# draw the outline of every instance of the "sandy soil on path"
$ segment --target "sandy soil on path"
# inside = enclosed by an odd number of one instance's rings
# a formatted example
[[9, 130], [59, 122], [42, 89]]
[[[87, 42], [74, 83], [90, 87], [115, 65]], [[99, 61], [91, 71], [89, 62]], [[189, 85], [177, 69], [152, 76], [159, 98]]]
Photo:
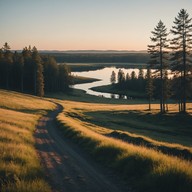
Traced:
[[113, 173], [111, 173], [96, 163], [79, 148], [71, 143], [69, 140], [60, 137], [59, 133], [54, 122], [55, 117], [64, 109], [58, 104], [56, 110], [41, 118], [38, 123], [37, 128], [35, 132], [36, 146], [42, 164], [44, 168], [49, 182], [54, 192], [112, 192], [129, 191], [125, 183], [122, 186], [122, 181], [116, 177]]

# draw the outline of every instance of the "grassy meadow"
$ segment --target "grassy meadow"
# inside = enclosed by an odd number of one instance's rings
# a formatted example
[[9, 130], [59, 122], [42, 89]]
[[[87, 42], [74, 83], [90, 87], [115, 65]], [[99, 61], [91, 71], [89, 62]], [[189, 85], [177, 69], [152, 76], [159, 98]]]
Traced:
[[[128, 181], [136, 191], [169, 191], [179, 192], [183, 191], [188, 192], [192, 190], [192, 161], [191, 121], [191, 115], [183, 117], [176, 115], [177, 107], [174, 103], [169, 106], [170, 112], [163, 116], [159, 117], [159, 104], [152, 104], [153, 111], [149, 113], [147, 104], [135, 103], [125, 105], [119, 104], [93, 103], [78, 101], [78, 96], [75, 101], [69, 100], [68, 96], [64, 96], [65, 101], [57, 100], [64, 106], [64, 112], [57, 117], [58, 125], [65, 136], [70, 138], [84, 149], [100, 162], [117, 172], [120, 176]], [[191, 108], [192, 104], [188, 104], [188, 107]], [[190, 108], [189, 112], [192, 112]]]
[[38, 120], [42, 115], [47, 113], [48, 110], [52, 110], [55, 106], [50, 102], [36, 97], [9, 91], [0, 90], [0, 191], [5, 192], [9, 191], [10, 192], [16, 191], [23, 192], [47, 192], [51, 191], [50, 187], [45, 180], [43, 171], [35, 149], [35, 143], [33, 135]]
[[67, 94], [60, 93], [49, 95], [49, 100], [9, 91], [0, 90], [0, 169], [0, 187], [1, 191], [18, 191], [25, 192], [30, 191], [47, 192], [52, 191], [45, 180], [43, 171], [35, 149], [35, 143], [33, 135], [38, 119], [50, 110], [54, 109], [55, 105], [50, 100], [61, 104], [64, 108], [63, 112], [59, 114], [56, 120], [63, 137], [67, 137], [80, 146], [96, 160], [114, 171], [123, 179], [127, 180], [127, 184], [133, 187], [134, 191], [181, 192], [192, 192], [192, 132], [191, 128], [192, 120], [192, 104], [188, 104], [188, 115], [177, 114], [178, 106], [174, 104], [169, 104], [169, 113], [162, 115], [159, 114], [159, 104], [153, 103], [151, 112], [148, 111], [148, 105], [145, 100], [124, 100], [110, 99], [87, 95], [82, 90], [74, 90]]

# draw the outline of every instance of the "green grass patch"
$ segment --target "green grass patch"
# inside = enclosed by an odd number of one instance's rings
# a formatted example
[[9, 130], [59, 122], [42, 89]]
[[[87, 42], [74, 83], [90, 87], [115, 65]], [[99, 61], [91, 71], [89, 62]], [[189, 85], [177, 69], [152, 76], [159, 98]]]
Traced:
[[148, 103], [148, 101], [144, 99], [133, 99], [135, 100], [120, 99], [108, 98], [100, 97], [92, 95], [86, 94], [85, 91], [78, 89], [69, 89], [71, 90], [67, 93], [57, 92], [59, 93], [50, 93], [45, 95], [50, 98], [54, 98], [62, 100], [76, 101], [90, 103], [113, 104], [130, 104], [132, 105], [137, 104], [141, 104]]
[[104, 85], [102, 86], [92, 87], [91, 90], [92, 90], [105, 93], [117, 94], [121, 95], [125, 95], [131, 98], [144, 99], [146, 99], [147, 98], [145, 93], [144, 92], [140, 92], [131, 90], [123, 90], [119, 89], [117, 85], [116, 86], [112, 85]]
[[80, 124], [75, 122], [69, 115], [61, 114], [56, 118], [60, 128], [66, 136], [70, 138], [79, 145], [89, 152], [93, 157], [107, 166], [112, 169], [119, 173], [120, 176], [128, 180], [137, 191], [161, 191], [168, 192], [172, 191], [177, 192], [192, 192], [192, 170], [191, 161], [188, 161], [166, 155], [156, 150], [152, 149], [142, 146], [137, 146], [132, 144], [126, 143], [116, 139], [107, 137], [97, 133], [87, 128], [85, 124]]
[[191, 127], [192, 121], [192, 117], [189, 113], [188, 115], [173, 113], [168, 113], [164, 115], [159, 114], [158, 112], [150, 113], [148, 111], [130, 110], [125, 111], [105, 111], [85, 112], [85, 116], [89, 117], [86, 120], [97, 125], [102, 126], [109, 128], [113, 130], [119, 130], [124, 131], [135, 134], [142, 135], [161, 142], [176, 143], [187, 146], [192, 147], [192, 131]]

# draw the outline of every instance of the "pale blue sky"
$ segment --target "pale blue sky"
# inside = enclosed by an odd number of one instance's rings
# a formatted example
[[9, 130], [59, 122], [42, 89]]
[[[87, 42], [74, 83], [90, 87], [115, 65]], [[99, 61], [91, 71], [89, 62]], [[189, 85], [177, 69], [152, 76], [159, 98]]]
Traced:
[[26, 46], [30, 45], [35, 46], [39, 49], [43, 50], [84, 50], [89, 49], [106, 50], [145, 50], [150, 42], [149, 38], [152, 31], [160, 19], [164, 22], [168, 29], [170, 29], [173, 23], [174, 18], [178, 13], [181, 8], [187, 9], [188, 12], [192, 18], [192, 0], [0, 0], [0, 47], [6, 42], [8, 42], [12, 49], [21, 49]]

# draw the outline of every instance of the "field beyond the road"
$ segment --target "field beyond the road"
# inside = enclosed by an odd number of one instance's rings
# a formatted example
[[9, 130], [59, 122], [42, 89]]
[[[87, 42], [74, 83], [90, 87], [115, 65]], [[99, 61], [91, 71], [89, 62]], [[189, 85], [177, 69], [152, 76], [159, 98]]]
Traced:
[[[77, 96], [75, 101], [70, 100], [69, 95], [63, 97], [64, 101], [56, 100], [65, 107], [63, 113], [58, 116], [57, 121], [64, 136], [71, 139], [85, 150], [98, 161], [117, 172], [123, 178], [128, 180], [136, 191], [159, 191], [190, 192], [192, 189], [192, 143], [191, 138], [192, 134], [191, 125], [192, 121], [191, 112], [191, 104], [188, 104], [188, 115], [176, 114], [178, 105], [172, 104], [169, 105], [169, 113], [162, 115], [159, 114], [159, 104], [152, 104], [152, 112], [147, 111], [148, 105], [143, 103], [137, 104], [111, 104], [84, 102], [79, 102]], [[62, 98], [61, 94], [59, 97]]]

